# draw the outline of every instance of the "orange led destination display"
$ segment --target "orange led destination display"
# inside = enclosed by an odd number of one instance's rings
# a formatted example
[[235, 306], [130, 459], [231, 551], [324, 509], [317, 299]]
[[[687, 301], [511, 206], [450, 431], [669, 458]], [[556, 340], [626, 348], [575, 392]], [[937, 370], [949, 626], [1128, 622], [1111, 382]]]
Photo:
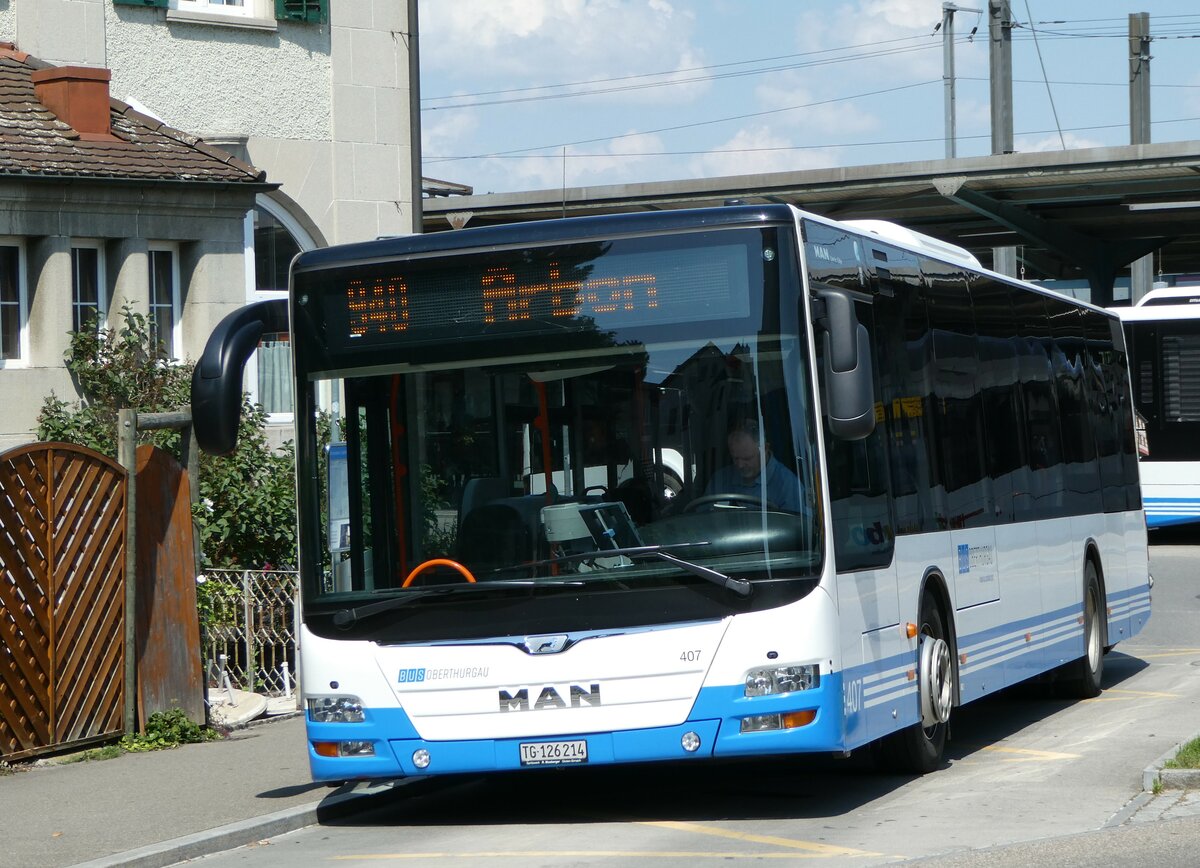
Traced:
[[[454, 329], [466, 333], [561, 331], [565, 328], [611, 328], [706, 320], [727, 320], [747, 316], [749, 303], [747, 263], [750, 253], [745, 244], [725, 244], [623, 253], [609, 250], [597, 256], [592, 246], [587, 257], [570, 257], [570, 248], [538, 260], [510, 255], [471, 256], [370, 267], [342, 283], [343, 309], [331, 315], [331, 324], [354, 345], [403, 338], [406, 334]], [[654, 239], [667, 244], [674, 239]]]
[[[481, 322], [490, 323], [530, 320], [536, 310], [548, 307], [549, 317], [556, 319], [583, 316], [602, 316], [620, 311], [652, 310], [658, 306], [655, 274], [642, 274], [573, 280], [562, 278], [559, 266], [551, 263], [546, 281], [526, 283], [508, 266], [495, 266], [484, 270], [479, 283]], [[351, 281], [347, 288], [347, 307], [350, 314], [350, 335], [357, 336], [373, 333], [383, 334], [407, 331], [410, 320], [409, 291], [407, 281], [402, 277]]]

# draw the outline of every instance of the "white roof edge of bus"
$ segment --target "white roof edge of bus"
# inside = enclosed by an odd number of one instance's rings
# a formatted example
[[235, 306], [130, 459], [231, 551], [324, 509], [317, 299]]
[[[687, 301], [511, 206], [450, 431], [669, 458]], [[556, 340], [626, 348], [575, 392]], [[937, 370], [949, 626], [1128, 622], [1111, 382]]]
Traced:
[[1128, 311], [1130, 308], [1105, 308], [1054, 289], [1026, 280], [994, 271], [982, 265], [978, 259], [966, 249], [923, 234], [889, 221], [868, 219], [860, 220], [838, 220], [790, 206], [803, 218], [810, 219], [833, 226], [845, 226], [862, 233], [868, 233], [897, 244], [914, 252], [924, 252], [943, 260], [955, 261], [974, 269], [980, 274], [999, 279], [1007, 283], [1020, 285], [1043, 294], [1064, 299], [1078, 306], [1104, 312], [1111, 316], [1117, 315], [1118, 311]]
[[[1200, 319], [1200, 286], [1193, 285], [1152, 289], [1132, 306], [1115, 306], [1110, 308], [1122, 321], [1133, 322], [1146, 322], [1170, 320]], [[1163, 302], [1175, 300], [1179, 302], [1174, 304]], [[1194, 304], [1191, 299], [1198, 299]]]
[[1169, 320], [1200, 319], [1200, 304], [1161, 305], [1110, 307], [1109, 311], [1117, 315], [1122, 321], [1133, 322], [1143, 322]]
[[925, 251], [940, 258], [965, 263], [976, 269], [983, 269], [982, 265], [976, 257], [964, 248], [921, 233], [890, 221], [871, 219], [841, 220], [843, 224], [877, 236], [885, 240], [896, 242], [915, 249]]
[[1200, 286], [1177, 286], [1152, 289], [1136, 302], [1135, 306], [1143, 306], [1150, 302], [1159, 301], [1166, 299], [1189, 299], [1200, 298]]

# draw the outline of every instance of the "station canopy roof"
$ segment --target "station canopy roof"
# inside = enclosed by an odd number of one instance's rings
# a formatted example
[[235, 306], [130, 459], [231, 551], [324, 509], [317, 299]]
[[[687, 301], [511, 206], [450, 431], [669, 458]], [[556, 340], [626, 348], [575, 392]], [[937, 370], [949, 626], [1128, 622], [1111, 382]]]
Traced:
[[834, 219], [885, 219], [966, 248], [991, 267], [994, 248], [1016, 247], [1017, 271], [1028, 279], [1087, 280], [1095, 303], [1109, 304], [1114, 278], [1128, 273], [1130, 262], [1154, 252], [1154, 272], [1200, 274], [1200, 141], [1178, 142], [873, 165], [703, 179], [426, 199], [424, 203], [424, 231], [440, 231], [464, 222], [471, 227], [540, 219], [635, 211], [718, 206], [735, 199], [747, 204], [784, 203]]

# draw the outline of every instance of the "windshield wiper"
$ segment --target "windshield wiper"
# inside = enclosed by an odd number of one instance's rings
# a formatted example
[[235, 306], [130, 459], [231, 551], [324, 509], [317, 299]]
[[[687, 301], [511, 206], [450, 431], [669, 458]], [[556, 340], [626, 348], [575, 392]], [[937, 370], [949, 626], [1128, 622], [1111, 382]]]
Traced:
[[668, 545], [648, 545], [600, 550], [563, 555], [528, 565], [536, 567], [572, 561], [585, 561], [608, 557], [625, 556], [634, 559], [655, 558], [666, 562], [744, 597], [750, 597], [754, 586], [747, 580], [732, 577], [713, 569], [690, 562], [671, 554], [666, 550], [688, 547], [705, 546], [709, 543], [680, 543]]
[[349, 628], [360, 619], [400, 608], [414, 601], [431, 596], [446, 596], [505, 588], [524, 588], [554, 586], [580, 586], [585, 583], [581, 581], [551, 581], [530, 579], [528, 580], [499, 580], [474, 583], [437, 586], [407, 592], [363, 605], [339, 610], [333, 616], [334, 625], [343, 629]]
[[748, 580], [736, 578], [704, 566], [687, 561], [674, 556], [665, 551], [658, 550], [647, 553], [659, 559], [672, 564], [692, 574], [733, 592], [742, 597], [748, 597], [752, 594], [753, 586]]

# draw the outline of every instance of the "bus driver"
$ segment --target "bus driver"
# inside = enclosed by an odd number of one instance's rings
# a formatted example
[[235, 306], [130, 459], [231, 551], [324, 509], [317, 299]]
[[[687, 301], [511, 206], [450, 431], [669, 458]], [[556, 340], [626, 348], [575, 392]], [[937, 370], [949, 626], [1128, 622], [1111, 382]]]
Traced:
[[760, 451], [758, 422], [748, 418], [734, 425], [726, 438], [732, 464], [716, 470], [706, 489], [706, 495], [735, 494], [765, 501], [771, 507], [793, 512], [805, 511], [799, 491], [799, 481], [795, 473], [772, 455], [769, 443], [764, 440]]

